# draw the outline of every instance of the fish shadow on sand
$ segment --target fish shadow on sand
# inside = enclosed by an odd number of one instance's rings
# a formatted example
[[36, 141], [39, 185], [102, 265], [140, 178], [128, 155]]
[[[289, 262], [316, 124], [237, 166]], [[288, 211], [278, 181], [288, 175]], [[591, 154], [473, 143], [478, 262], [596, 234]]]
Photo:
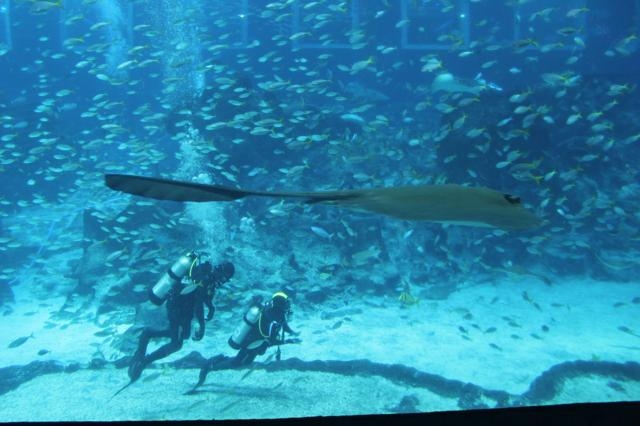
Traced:
[[217, 394], [229, 396], [252, 397], [261, 399], [266, 398], [288, 400], [292, 397], [284, 391], [274, 390], [273, 386], [262, 386], [240, 385], [227, 385], [212, 383], [205, 383], [196, 389], [188, 392], [187, 395], [212, 394]]

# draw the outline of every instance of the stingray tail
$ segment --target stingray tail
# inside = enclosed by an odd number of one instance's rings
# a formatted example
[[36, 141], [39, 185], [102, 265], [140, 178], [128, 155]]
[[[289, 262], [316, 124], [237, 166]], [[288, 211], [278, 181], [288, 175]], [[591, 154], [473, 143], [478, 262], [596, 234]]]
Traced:
[[304, 202], [308, 204], [315, 204], [319, 203], [330, 204], [344, 204], [350, 201], [354, 201], [359, 198], [359, 194], [352, 193], [340, 191], [335, 191], [333, 192], [319, 193], [313, 194], [308, 195], [308, 197]]

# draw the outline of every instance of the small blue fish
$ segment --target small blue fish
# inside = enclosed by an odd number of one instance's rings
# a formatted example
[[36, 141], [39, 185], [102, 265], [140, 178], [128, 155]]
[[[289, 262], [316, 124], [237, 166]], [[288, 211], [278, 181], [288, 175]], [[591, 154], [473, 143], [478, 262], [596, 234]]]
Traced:
[[322, 238], [329, 239], [334, 235], [327, 232], [327, 231], [322, 228], [315, 226], [311, 226], [310, 229], [313, 233]]
[[351, 123], [358, 124], [356, 125], [364, 126], [366, 123], [364, 119], [360, 116], [356, 114], [350, 113], [346, 113], [348, 114], [342, 114], [340, 118], [345, 121]]
[[20, 346], [24, 344], [29, 338], [33, 338], [34, 336], [32, 332], [31, 335], [27, 336], [24, 336], [14, 340], [8, 346], [8, 348], [15, 348]]

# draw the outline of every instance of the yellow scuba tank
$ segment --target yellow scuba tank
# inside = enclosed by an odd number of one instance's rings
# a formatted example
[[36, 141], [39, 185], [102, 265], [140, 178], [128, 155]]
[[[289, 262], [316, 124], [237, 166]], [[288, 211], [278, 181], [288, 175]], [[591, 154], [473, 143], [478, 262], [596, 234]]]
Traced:
[[256, 327], [261, 313], [261, 307], [257, 305], [253, 305], [244, 315], [242, 323], [238, 325], [238, 326], [228, 341], [229, 345], [234, 349], [238, 350], [246, 346], [249, 335], [252, 328]]
[[149, 297], [151, 302], [157, 305], [162, 305], [172, 287], [179, 284], [183, 278], [194, 265], [198, 258], [197, 254], [192, 251], [180, 257], [165, 273], [149, 291]]

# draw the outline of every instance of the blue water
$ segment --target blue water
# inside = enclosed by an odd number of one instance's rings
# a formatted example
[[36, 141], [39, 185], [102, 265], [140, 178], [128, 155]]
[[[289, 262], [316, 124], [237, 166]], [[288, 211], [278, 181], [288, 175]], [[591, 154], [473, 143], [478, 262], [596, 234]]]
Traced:
[[[0, 0], [0, 251], [0, 305], [11, 310], [13, 288], [33, 274], [42, 274], [65, 253], [85, 264], [56, 265], [69, 281], [64, 287], [38, 282], [33, 291], [40, 297], [82, 295], [99, 306], [114, 297], [96, 290], [102, 274], [129, 271], [135, 278], [105, 309], [145, 302], [144, 293], [132, 292], [135, 280], [150, 284], [163, 269], [143, 254], [156, 251], [162, 265], [187, 248], [200, 247], [214, 258], [237, 258], [238, 269], [251, 270], [251, 262], [238, 254], [248, 244], [268, 250], [283, 264], [303, 263], [276, 283], [283, 287], [310, 277], [304, 267], [335, 276], [334, 288], [320, 303], [344, 293], [355, 280], [357, 288], [365, 288], [367, 261], [382, 265], [369, 297], [397, 297], [407, 280], [415, 291], [435, 285], [450, 293], [472, 277], [490, 282], [506, 270], [562, 286], [563, 280], [614, 281], [637, 287], [640, 270], [639, 163], [640, 4], [623, 0], [548, 1], [542, 0], [409, 0], [295, 1], [65, 0], [59, 2]], [[264, 190], [321, 190], [446, 183], [492, 188], [521, 198], [523, 205], [544, 220], [539, 228], [517, 231], [405, 221], [325, 206], [278, 205], [279, 200], [250, 199], [210, 209], [134, 198], [108, 190], [103, 183], [104, 173], [126, 173]], [[347, 261], [328, 264], [293, 251], [305, 238], [315, 245], [319, 238]], [[104, 241], [104, 256], [122, 249], [128, 254], [104, 266], [86, 261], [89, 246]], [[235, 282], [235, 292], [277, 289], [248, 280]], [[457, 84], [438, 89], [433, 79], [447, 73]], [[378, 251], [360, 263], [352, 258], [373, 247]], [[314, 309], [300, 289], [297, 296], [303, 309]], [[90, 280], [78, 278], [84, 271], [93, 274]], [[260, 270], [246, 274], [260, 281]]]

